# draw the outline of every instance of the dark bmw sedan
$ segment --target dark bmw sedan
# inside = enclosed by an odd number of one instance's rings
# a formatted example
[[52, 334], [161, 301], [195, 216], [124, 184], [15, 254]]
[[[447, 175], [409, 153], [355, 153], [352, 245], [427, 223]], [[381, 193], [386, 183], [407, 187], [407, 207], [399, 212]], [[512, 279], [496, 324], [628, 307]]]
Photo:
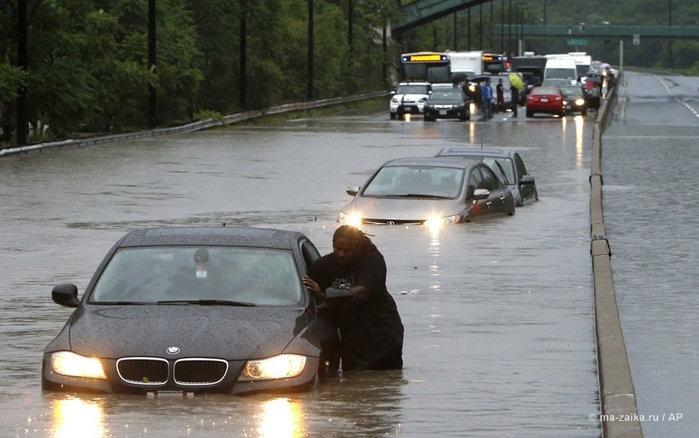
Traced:
[[355, 198], [341, 209], [337, 217], [337, 222], [358, 225], [364, 223], [398, 225], [426, 225], [431, 227], [468, 222], [478, 219], [515, 214], [515, 205], [512, 193], [498, 178], [490, 167], [481, 161], [443, 157], [397, 158], [387, 162], [373, 173], [363, 187], [347, 187], [347, 193]]
[[83, 392], [144, 394], [148, 395], [214, 393], [245, 394], [258, 392], [303, 391], [313, 388], [323, 376], [325, 358], [319, 339], [328, 336], [328, 329], [317, 318], [316, 303], [301, 281], [309, 263], [320, 256], [314, 244], [302, 233], [272, 229], [222, 226], [218, 227], [178, 227], [132, 231], [116, 242], [101, 263], [80, 300], [76, 285], [60, 284], [52, 290], [55, 303], [75, 309], [58, 335], [44, 350], [41, 385], [45, 390]]

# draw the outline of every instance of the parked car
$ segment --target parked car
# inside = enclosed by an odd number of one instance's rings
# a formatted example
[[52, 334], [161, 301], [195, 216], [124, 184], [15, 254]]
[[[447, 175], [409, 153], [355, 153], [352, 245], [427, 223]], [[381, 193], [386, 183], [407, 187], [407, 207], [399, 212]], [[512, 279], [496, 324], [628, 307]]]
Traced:
[[541, 87], [534, 87], [527, 97], [526, 110], [526, 117], [532, 117], [537, 113], [544, 113], [556, 115], [563, 117], [565, 114], [565, 97], [558, 87], [541, 86]]
[[432, 91], [432, 85], [428, 82], [401, 82], [397, 88], [392, 94], [389, 107], [389, 114], [391, 119], [402, 119], [405, 114], [423, 114], [423, 110], [424, 104]]
[[534, 176], [528, 173], [526, 166], [519, 153], [515, 150], [510, 149], [488, 148], [462, 147], [451, 147], [441, 149], [436, 156], [449, 157], [457, 157], [482, 161], [491, 167], [499, 178], [503, 181], [512, 192], [516, 206], [523, 206], [525, 201], [532, 200], [538, 201], [538, 193]]
[[443, 87], [435, 89], [424, 104], [424, 121], [434, 121], [438, 118], [456, 118], [462, 121], [470, 120], [470, 100], [461, 88], [449, 88]]
[[587, 112], [587, 103], [585, 93], [583, 87], [580, 85], [568, 85], [559, 87], [565, 97], [566, 105], [566, 114], [578, 113], [585, 115]]
[[52, 298], [57, 304], [75, 309], [59, 333], [43, 351], [42, 389], [57, 391], [161, 395], [211, 393], [243, 394], [283, 391], [302, 391], [314, 388], [324, 372], [325, 354], [319, 340], [328, 333], [317, 317], [316, 303], [301, 281], [308, 265], [320, 255], [308, 237], [299, 232], [260, 228], [222, 227], [186, 227], [134, 230], [118, 240], [104, 257], [80, 300], [75, 284], [61, 284], [53, 287]]
[[463, 223], [486, 217], [512, 215], [516, 212], [513, 194], [498, 178], [490, 167], [477, 160], [456, 160], [450, 157], [395, 158], [385, 163], [373, 173], [362, 187], [348, 187], [346, 192], [355, 198], [338, 212], [337, 221], [341, 223], [358, 224], [366, 223], [396, 225], [437, 225]]

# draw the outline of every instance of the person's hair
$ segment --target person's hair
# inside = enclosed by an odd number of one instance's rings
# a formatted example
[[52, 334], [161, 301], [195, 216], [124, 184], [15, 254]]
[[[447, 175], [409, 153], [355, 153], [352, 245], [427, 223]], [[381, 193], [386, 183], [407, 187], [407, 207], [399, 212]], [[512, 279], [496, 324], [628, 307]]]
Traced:
[[349, 225], [342, 225], [337, 228], [333, 235], [333, 243], [337, 239], [345, 239], [353, 243], [361, 253], [367, 253], [378, 250], [369, 237], [364, 232], [353, 226]]

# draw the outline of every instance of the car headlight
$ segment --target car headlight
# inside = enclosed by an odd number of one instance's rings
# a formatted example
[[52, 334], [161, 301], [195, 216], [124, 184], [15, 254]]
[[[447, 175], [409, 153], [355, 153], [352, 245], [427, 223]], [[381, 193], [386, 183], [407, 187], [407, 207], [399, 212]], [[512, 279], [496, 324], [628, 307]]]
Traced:
[[107, 379], [102, 366], [101, 361], [97, 358], [92, 358], [86, 357], [67, 351], [52, 353], [51, 360], [51, 365], [52, 369], [55, 373], [67, 376], [76, 377], [102, 379]]
[[339, 212], [337, 218], [337, 223], [345, 224], [357, 227], [361, 225], [363, 221], [361, 216], [357, 214], [348, 214], [343, 212]]
[[301, 355], [291, 354], [283, 354], [269, 358], [260, 360], [251, 360], [246, 363], [239, 378], [240, 381], [268, 380], [297, 377], [303, 372], [306, 361], [306, 357]]
[[454, 216], [442, 217], [438, 216], [434, 216], [429, 218], [424, 222], [424, 226], [432, 230], [436, 230], [440, 228], [445, 225], [451, 225], [459, 222], [460, 218], [460, 215], [452, 215]]
[[393, 97], [391, 100], [392, 103], [396, 104], [400, 102], [400, 99], [396, 97]]
[[575, 99], [575, 104], [579, 106], [581, 106], [585, 103], [584, 99], [580, 98], [576, 100]]

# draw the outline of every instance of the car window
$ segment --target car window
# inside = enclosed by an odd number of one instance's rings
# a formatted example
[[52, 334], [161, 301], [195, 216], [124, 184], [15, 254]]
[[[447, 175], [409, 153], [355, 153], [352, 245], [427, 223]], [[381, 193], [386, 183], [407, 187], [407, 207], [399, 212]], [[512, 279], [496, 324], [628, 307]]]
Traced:
[[135, 302], [144, 303], [156, 303], [160, 301], [170, 301], [225, 300], [247, 302], [259, 305], [279, 305], [286, 306], [298, 304], [302, 296], [300, 277], [291, 252], [285, 250], [233, 247], [163, 247], [149, 248], [128, 248], [117, 251], [108, 263], [96, 284], [90, 298], [91, 303]]
[[406, 85], [402, 86], [399, 86], [395, 94], [428, 94], [430, 90], [429, 86], [425, 85]]
[[521, 176], [529, 174], [528, 173], [526, 167], [523, 161], [518, 153], [515, 153], [514, 157], [514, 161], [517, 171], [517, 175]]
[[467, 189], [467, 194], [466, 199], [468, 200], [473, 198], [474, 193], [475, 189], [480, 188], [485, 188], [481, 185], [483, 184], [482, 177], [480, 173], [477, 168], [473, 168], [469, 177], [469, 181]]
[[484, 188], [492, 192], [499, 190], [500, 186], [495, 175], [491, 169], [486, 167], [479, 166], [479, 170], [481, 171], [483, 177], [482, 184], [480, 188]]
[[516, 179], [515, 174], [514, 165], [511, 159], [505, 158], [484, 157], [482, 161], [490, 167], [496, 174], [505, 184], [515, 184]]
[[448, 167], [406, 166], [384, 166], [367, 185], [361, 195], [366, 197], [399, 196], [430, 196], [450, 198], [454, 198], [458, 196], [461, 190], [461, 182], [463, 178], [463, 169]]

